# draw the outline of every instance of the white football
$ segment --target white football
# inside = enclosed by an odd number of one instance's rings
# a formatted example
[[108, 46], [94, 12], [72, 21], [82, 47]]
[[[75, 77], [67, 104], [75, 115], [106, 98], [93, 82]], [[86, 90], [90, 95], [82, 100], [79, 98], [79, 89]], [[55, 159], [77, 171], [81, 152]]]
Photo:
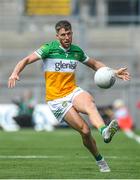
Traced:
[[101, 88], [107, 89], [113, 86], [116, 80], [115, 74], [113, 69], [112, 69], [108, 67], [103, 67], [101, 68], [100, 68], [95, 72], [94, 79], [96, 85]]

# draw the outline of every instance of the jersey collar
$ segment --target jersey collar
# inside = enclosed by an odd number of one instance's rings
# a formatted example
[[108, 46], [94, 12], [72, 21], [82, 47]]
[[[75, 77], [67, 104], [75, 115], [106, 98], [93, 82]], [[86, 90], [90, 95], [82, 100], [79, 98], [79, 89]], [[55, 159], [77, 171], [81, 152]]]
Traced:
[[67, 48], [62, 47], [59, 41], [58, 40], [59, 47], [65, 52], [69, 51], [70, 49], [70, 47], [66, 49]]

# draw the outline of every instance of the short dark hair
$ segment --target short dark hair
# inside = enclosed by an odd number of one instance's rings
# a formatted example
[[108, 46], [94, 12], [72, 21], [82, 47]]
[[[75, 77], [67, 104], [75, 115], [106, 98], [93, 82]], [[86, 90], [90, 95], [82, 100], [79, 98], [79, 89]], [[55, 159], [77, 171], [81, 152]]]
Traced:
[[55, 26], [55, 29], [57, 33], [58, 33], [60, 29], [64, 28], [66, 30], [71, 30], [72, 28], [71, 23], [66, 20], [62, 20], [58, 22], [57, 22]]

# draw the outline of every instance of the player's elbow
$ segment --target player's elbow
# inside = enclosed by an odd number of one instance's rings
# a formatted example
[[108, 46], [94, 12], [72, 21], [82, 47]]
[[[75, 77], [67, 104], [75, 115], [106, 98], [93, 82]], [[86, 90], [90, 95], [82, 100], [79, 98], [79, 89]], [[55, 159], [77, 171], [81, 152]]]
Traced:
[[27, 65], [31, 63], [31, 59], [30, 56], [28, 56], [24, 58], [23, 61], [24, 64]]
[[19, 61], [18, 66], [23, 67], [24, 67], [29, 64], [29, 58], [27, 57]]

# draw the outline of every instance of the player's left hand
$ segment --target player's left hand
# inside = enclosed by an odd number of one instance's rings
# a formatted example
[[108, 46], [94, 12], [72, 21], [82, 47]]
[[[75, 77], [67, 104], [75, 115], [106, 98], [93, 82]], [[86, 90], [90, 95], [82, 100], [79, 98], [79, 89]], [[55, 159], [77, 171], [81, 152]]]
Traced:
[[19, 82], [19, 75], [18, 75], [14, 73], [9, 77], [8, 84], [8, 88], [14, 88], [16, 84], [17, 79]]
[[127, 68], [122, 68], [115, 70], [116, 77], [117, 77], [125, 81], [127, 81], [131, 79], [130, 74], [127, 70]]

